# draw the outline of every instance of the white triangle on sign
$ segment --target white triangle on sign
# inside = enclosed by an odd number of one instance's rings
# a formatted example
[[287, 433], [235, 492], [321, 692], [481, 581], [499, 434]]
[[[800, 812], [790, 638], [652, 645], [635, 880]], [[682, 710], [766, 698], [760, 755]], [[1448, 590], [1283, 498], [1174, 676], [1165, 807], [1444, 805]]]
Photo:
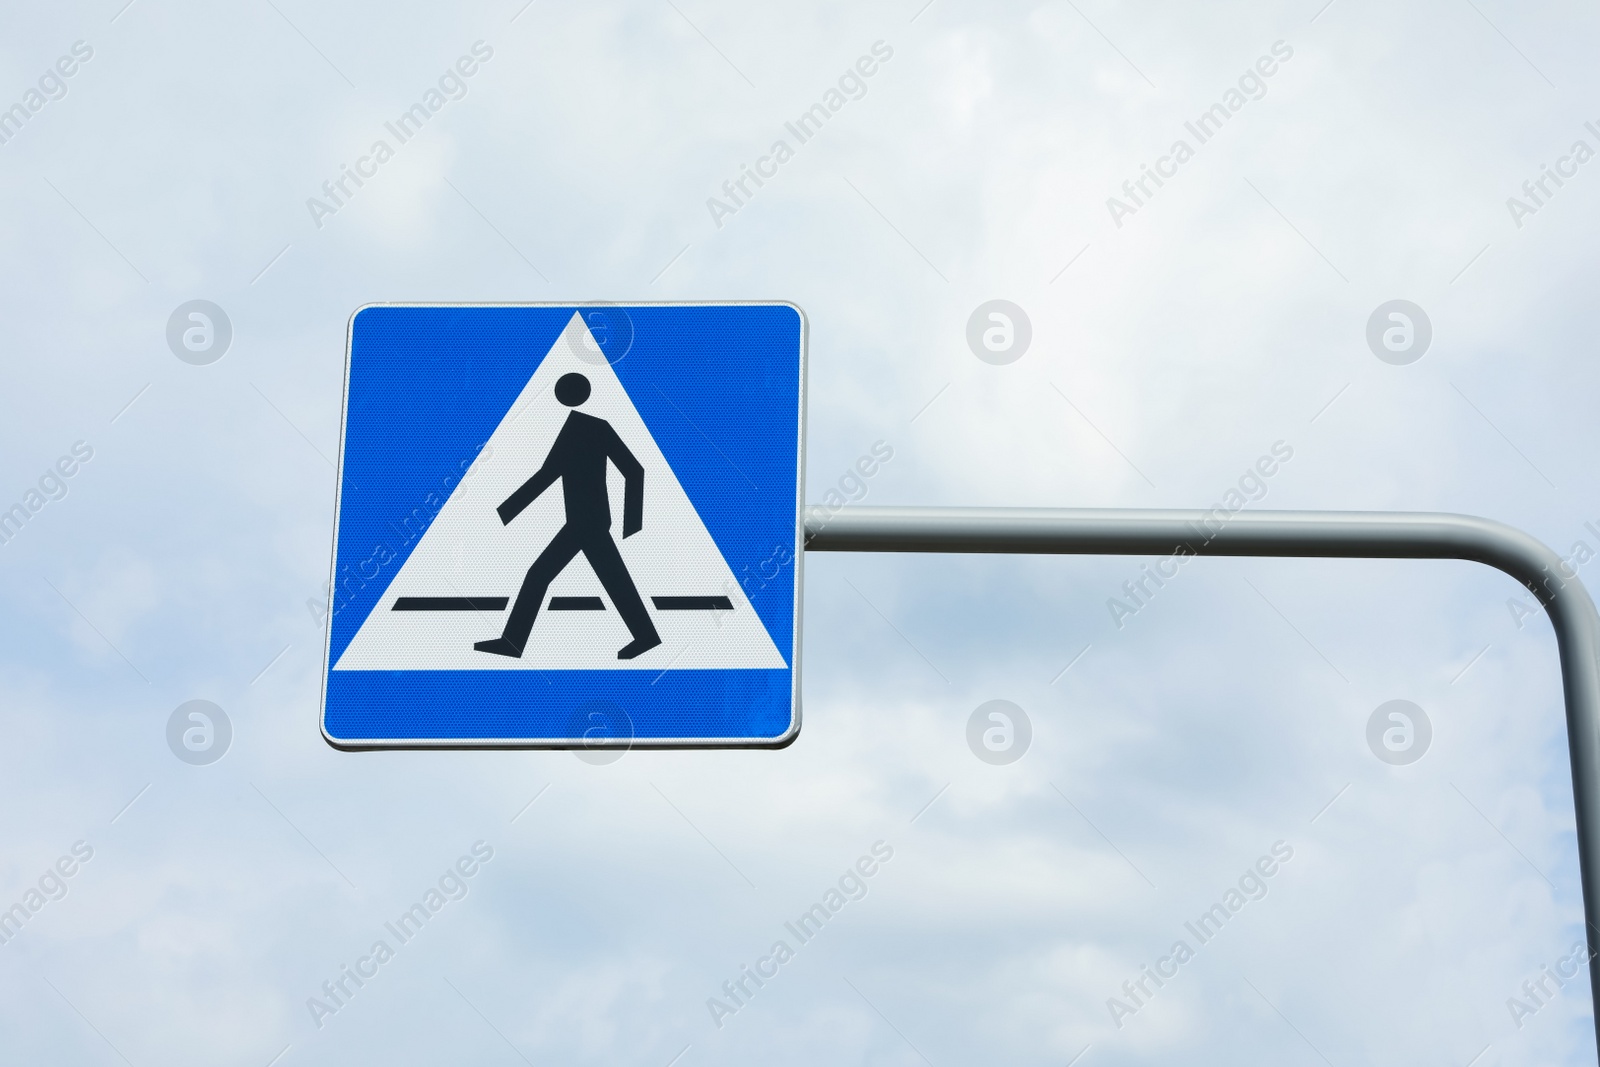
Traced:
[[[782, 669], [787, 665], [582, 318], [575, 314], [335, 665], [340, 670]], [[495, 509], [541, 468], [570, 410], [555, 399], [552, 388], [561, 376], [575, 372], [589, 379], [592, 395], [576, 410], [608, 421], [644, 469], [643, 529], [622, 539], [623, 478], [613, 465], [606, 465], [612, 536], [663, 643], [628, 661], [616, 656], [632, 637], [584, 556], [579, 555], [552, 581], [520, 660], [475, 650], [473, 643], [499, 637], [528, 568], [566, 522], [562, 486], [558, 481], [507, 525]], [[394, 610], [399, 598], [506, 598], [505, 610]], [[656, 598], [725, 598], [726, 608], [661, 609]], [[549, 610], [552, 598], [599, 598], [604, 610]]]

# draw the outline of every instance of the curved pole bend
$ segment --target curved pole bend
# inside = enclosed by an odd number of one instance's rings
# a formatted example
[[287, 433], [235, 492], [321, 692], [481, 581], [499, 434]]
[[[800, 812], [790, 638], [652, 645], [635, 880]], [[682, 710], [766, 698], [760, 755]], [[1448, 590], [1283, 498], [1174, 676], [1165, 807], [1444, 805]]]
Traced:
[[1470, 560], [1502, 570], [1526, 586], [1545, 607], [1555, 629], [1562, 671], [1575, 802], [1579, 859], [1597, 1032], [1600, 1044], [1600, 878], [1600, 616], [1583, 585], [1553, 551], [1531, 536], [1504, 524], [1465, 515], [1358, 512], [1171, 510], [852, 507], [837, 510], [814, 506], [805, 510], [806, 547], [808, 551], [1140, 555], [1188, 554], [1229, 556]]

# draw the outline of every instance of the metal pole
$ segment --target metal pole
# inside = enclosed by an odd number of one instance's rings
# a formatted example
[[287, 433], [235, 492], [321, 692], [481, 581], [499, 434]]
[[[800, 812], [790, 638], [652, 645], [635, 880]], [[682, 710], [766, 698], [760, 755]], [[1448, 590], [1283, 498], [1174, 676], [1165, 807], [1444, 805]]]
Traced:
[[1587, 591], [1553, 551], [1529, 535], [1503, 524], [1471, 516], [1409, 513], [1225, 511], [868, 507], [834, 509], [808, 507], [805, 524], [807, 551], [1047, 554], [1202, 555], [1222, 556], [1453, 559], [1473, 561], [1499, 569], [1525, 585], [1545, 606], [1556, 633], [1563, 679], [1572, 772], [1581, 881], [1598, 1043], [1600, 1039], [1600, 897], [1600, 651], [1600, 618]]

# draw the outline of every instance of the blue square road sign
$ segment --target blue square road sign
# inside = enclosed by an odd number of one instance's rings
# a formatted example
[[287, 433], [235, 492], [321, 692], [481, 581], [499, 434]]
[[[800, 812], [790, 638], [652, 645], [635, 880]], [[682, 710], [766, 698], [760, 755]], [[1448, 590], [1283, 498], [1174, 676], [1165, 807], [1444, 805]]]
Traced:
[[791, 742], [799, 729], [798, 674], [806, 323], [798, 307], [785, 303], [370, 306], [357, 310], [350, 323], [322, 713], [323, 736], [336, 747], [777, 747]]

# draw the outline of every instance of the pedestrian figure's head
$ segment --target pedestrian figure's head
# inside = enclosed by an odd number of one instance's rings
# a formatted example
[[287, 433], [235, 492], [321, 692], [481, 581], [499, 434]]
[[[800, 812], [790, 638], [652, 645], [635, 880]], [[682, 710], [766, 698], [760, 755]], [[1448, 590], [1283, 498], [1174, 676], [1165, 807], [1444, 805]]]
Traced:
[[585, 402], [590, 395], [591, 387], [586, 377], [579, 373], [569, 373], [562, 376], [555, 385], [554, 392], [556, 399], [565, 406], [576, 407]]

